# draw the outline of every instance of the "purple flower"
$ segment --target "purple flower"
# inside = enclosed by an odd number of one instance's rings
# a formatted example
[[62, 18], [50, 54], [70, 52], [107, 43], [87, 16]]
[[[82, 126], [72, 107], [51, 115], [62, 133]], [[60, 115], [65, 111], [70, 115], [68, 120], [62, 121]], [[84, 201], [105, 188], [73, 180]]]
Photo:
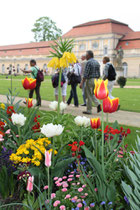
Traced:
[[112, 205], [112, 202], [109, 202], [108, 205]]
[[125, 196], [124, 195], [124, 200], [125, 200], [128, 205], [129, 203], [129, 201], [127, 197]]
[[100, 205], [105, 205], [105, 201], [104, 201], [100, 203], [102, 204]]

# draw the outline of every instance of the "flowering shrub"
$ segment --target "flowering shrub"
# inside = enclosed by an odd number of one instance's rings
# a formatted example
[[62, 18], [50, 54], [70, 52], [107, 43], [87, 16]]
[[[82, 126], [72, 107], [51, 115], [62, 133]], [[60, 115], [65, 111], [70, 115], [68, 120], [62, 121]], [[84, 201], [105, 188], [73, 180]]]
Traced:
[[[41, 162], [43, 159], [43, 153], [45, 156], [45, 151], [47, 147], [51, 152], [53, 150], [49, 148], [49, 147], [51, 143], [52, 142], [47, 139], [49, 138], [38, 138], [40, 139], [36, 140], [31, 139], [27, 140], [25, 144], [23, 144], [18, 148], [16, 153], [12, 153], [10, 157], [10, 160], [14, 162], [15, 164], [24, 163], [31, 163], [37, 166], [40, 166]], [[54, 154], [57, 154], [57, 151], [55, 150]]]

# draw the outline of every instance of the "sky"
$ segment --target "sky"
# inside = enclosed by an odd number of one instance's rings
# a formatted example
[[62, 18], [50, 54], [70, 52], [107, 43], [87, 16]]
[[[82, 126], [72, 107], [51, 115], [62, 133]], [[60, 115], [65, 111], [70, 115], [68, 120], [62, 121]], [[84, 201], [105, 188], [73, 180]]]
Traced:
[[69, 0], [0, 0], [0, 45], [6, 45], [15, 44], [28, 43], [34, 40], [34, 36], [31, 30], [34, 24], [37, 19], [43, 16], [47, 16], [51, 18], [56, 23], [57, 27], [61, 28], [64, 34], [65, 33], [70, 30], [73, 26], [84, 23], [90, 21], [99, 20], [103, 19], [110, 18], [126, 23], [135, 31], [140, 31], [140, 0], [135, 0], [131, 1], [127, 0]]

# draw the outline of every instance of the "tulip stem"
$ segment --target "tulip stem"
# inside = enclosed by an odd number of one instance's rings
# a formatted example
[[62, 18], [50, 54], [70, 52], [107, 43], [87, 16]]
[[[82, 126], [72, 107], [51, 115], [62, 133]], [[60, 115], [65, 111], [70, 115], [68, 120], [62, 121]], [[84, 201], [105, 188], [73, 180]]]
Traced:
[[108, 126], [109, 120], [108, 116], [109, 117], [108, 113], [106, 113], [106, 114], [106, 123]]
[[50, 188], [49, 181], [50, 183], [49, 177], [50, 179], [49, 174], [49, 166], [48, 169], [48, 201], [49, 199], [49, 194]]
[[57, 112], [59, 118], [60, 111], [60, 107], [61, 95], [61, 82], [62, 74], [62, 70], [60, 67], [59, 72], [59, 78], [58, 91], [58, 107]]
[[97, 141], [96, 132], [96, 128], [95, 131], [95, 137], [96, 149], [96, 160], [98, 157], [98, 152]]
[[102, 169], [105, 176], [104, 165], [104, 118], [103, 105], [103, 101], [101, 101], [102, 105]]

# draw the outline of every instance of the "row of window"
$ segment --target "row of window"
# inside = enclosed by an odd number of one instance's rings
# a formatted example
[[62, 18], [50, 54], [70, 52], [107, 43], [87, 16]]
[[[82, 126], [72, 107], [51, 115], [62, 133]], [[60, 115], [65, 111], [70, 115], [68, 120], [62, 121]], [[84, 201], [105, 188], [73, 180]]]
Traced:
[[[79, 47], [79, 50], [83, 51], [86, 50], [86, 45], [85, 44], [81, 44]], [[94, 50], [98, 48], [98, 43], [96, 42], [94, 43], [93, 43], [92, 47]], [[108, 53], [108, 47], [106, 45], [104, 48], [104, 55], [107, 55]]]
[[[12, 70], [17, 73], [21, 72], [20, 71], [20, 64], [17, 64], [16, 67], [14, 65], [13, 67], [11, 63], [8, 68], [7, 66], [7, 71], [12, 71]], [[2, 64], [2, 72], [4, 75], [5, 72], [5, 68], [6, 70], [5, 64]], [[47, 64], [44, 64], [43, 66], [43, 70], [45, 70], [46, 72], [47, 68]], [[29, 69], [29, 65], [27, 64], [26, 63], [24, 69], [27, 70]]]

